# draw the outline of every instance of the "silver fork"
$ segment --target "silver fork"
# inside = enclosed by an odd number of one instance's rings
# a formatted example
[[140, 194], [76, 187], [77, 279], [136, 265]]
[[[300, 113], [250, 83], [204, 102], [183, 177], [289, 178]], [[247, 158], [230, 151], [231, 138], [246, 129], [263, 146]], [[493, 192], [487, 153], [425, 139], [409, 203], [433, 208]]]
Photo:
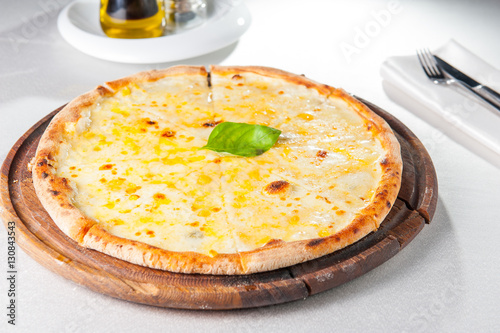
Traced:
[[417, 50], [418, 59], [424, 71], [428, 77], [430, 79], [436, 84], [440, 84], [444, 83], [446, 84], [453, 83], [449, 81], [456, 81], [450, 78], [446, 78], [443, 72], [439, 67], [431, 52], [427, 49], [423, 49], [421, 50]]
[[490, 100], [471, 87], [461, 81], [455, 79], [450, 76], [440, 68], [433, 55], [428, 49], [417, 50], [417, 56], [420, 63], [424, 71], [430, 80], [436, 84], [456, 85], [465, 89], [481, 99], [481, 101], [484, 101], [498, 110], [500, 110], [500, 106], [494, 102]]

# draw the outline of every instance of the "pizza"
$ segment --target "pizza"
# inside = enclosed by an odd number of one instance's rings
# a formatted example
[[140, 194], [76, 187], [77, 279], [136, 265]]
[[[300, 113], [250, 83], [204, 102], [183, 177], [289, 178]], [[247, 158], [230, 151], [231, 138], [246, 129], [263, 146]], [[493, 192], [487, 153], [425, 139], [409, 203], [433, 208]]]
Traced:
[[[143, 72], [104, 84], [72, 101], [53, 118], [40, 140], [32, 165], [33, 182], [39, 200], [61, 231], [81, 246], [139, 265], [171, 272], [228, 275], [248, 274], [282, 268], [326, 255], [352, 244], [377, 229], [393, 205], [400, 188], [402, 165], [398, 141], [387, 123], [363, 104], [342, 90], [321, 84], [302, 76], [271, 68], [211, 66], [209, 73], [204, 67], [178, 66], [166, 69]], [[222, 128], [222, 124], [243, 124], [278, 130], [277, 142], [252, 157], [205, 149], [212, 133]], [[237, 129], [230, 135], [240, 135], [241, 131]]]

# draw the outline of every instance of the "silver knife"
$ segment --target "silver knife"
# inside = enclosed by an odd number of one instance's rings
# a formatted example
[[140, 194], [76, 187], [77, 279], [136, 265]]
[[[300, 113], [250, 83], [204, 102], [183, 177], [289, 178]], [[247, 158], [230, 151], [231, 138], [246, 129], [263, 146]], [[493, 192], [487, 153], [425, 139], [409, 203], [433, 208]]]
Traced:
[[474, 93], [493, 106], [500, 109], [500, 94], [488, 87], [483, 85], [462, 72], [451, 65], [439, 57], [434, 55], [435, 60], [436, 60], [439, 67], [452, 78], [454, 79], [463, 86]]

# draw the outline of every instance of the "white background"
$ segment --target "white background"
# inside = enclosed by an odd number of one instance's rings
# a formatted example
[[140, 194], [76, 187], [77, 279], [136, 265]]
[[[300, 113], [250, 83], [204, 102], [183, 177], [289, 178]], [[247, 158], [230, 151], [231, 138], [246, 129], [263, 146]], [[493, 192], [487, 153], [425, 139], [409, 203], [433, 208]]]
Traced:
[[[62, 39], [56, 28], [57, 13], [68, 0], [1, 0], [0, 5], [0, 157], [2, 161], [16, 140], [39, 119], [66, 102], [101, 83], [147, 69], [167, 67], [176, 64], [265, 65], [305, 75], [320, 82], [343, 88], [384, 108], [405, 123], [426, 145], [435, 164], [439, 181], [439, 202], [434, 220], [399, 254], [378, 268], [347, 284], [301, 301], [258, 309], [217, 312], [200, 312], [157, 308], [129, 303], [92, 292], [45, 269], [18, 248], [17, 253], [17, 315], [15, 328], [7, 324], [7, 264], [0, 265], [0, 331], [37, 332], [314, 332], [436, 332], [500, 332], [500, 257], [498, 250], [500, 235], [500, 170], [475, 155], [390, 100], [383, 91], [379, 71], [382, 63], [388, 56], [413, 54], [418, 47], [436, 48], [453, 38], [494, 66], [500, 69], [500, 1], [399, 1], [394, 4], [398, 10], [362, 45], [355, 39], [358, 32], [375, 23], [376, 13], [391, 8], [390, 1], [282, 1], [247, 0], [254, 21], [239, 42], [214, 53], [180, 62], [149, 65], [133, 65], [114, 63], [93, 58], [77, 51]], [[5, 228], [0, 227], [0, 258], [7, 257], [7, 237]], [[347, 56], [341, 49], [347, 44], [357, 47], [357, 53]]]

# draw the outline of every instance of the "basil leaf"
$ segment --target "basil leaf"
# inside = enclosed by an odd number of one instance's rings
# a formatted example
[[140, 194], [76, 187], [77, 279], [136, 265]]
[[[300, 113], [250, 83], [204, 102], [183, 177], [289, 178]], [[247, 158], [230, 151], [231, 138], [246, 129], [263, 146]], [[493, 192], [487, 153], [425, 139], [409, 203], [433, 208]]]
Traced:
[[217, 125], [210, 134], [207, 144], [199, 149], [207, 149], [219, 152], [225, 152], [240, 156], [249, 157], [260, 155], [270, 149], [275, 143], [282, 131], [267, 126], [242, 123], [224, 122]]

